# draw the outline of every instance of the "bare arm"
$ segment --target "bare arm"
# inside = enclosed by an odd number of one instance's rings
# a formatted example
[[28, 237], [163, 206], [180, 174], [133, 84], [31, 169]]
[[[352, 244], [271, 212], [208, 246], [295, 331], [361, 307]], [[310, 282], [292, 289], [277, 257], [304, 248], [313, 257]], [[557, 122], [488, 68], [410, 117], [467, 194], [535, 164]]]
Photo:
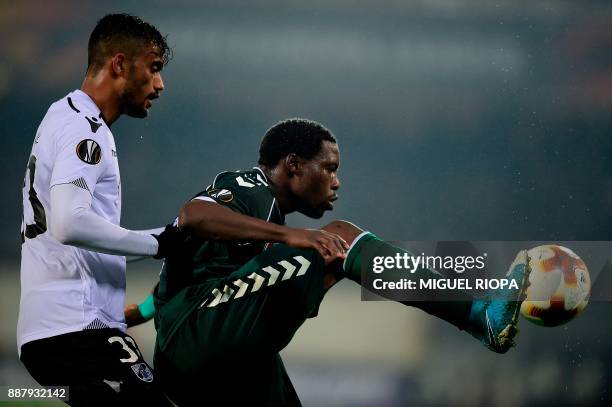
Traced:
[[179, 216], [179, 227], [201, 238], [217, 240], [250, 240], [283, 243], [291, 247], [302, 248], [315, 248], [324, 258], [328, 262], [338, 258], [344, 258], [348, 245], [341, 237], [335, 234], [321, 230], [289, 228], [235, 212], [221, 205], [207, 201], [195, 200], [184, 205]]
[[216, 240], [253, 240], [271, 242], [284, 242], [286, 238], [286, 227], [235, 212], [221, 205], [211, 202], [195, 200], [184, 205], [179, 214], [179, 227], [201, 238]]

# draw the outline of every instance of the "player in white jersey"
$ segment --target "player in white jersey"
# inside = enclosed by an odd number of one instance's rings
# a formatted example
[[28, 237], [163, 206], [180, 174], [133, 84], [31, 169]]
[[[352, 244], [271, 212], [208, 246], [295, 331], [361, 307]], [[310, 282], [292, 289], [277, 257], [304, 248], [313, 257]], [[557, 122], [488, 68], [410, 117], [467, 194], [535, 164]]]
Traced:
[[153, 374], [141, 355], [134, 340], [127, 335], [123, 312], [125, 287], [125, 255], [164, 257], [176, 247], [183, 236], [174, 227], [147, 231], [133, 231], [119, 227], [121, 210], [121, 183], [116, 146], [110, 127], [122, 114], [143, 118], [164, 87], [160, 72], [168, 60], [170, 51], [164, 38], [155, 27], [133, 16], [115, 13], [101, 18], [90, 36], [88, 50], [88, 69], [82, 87], [51, 105], [37, 131], [27, 167], [23, 190], [24, 211], [22, 228], [21, 297], [17, 334], [21, 360], [35, 379], [42, 385], [69, 385], [71, 405], [123, 405], [137, 401], [147, 405], [166, 404], [153, 385]]

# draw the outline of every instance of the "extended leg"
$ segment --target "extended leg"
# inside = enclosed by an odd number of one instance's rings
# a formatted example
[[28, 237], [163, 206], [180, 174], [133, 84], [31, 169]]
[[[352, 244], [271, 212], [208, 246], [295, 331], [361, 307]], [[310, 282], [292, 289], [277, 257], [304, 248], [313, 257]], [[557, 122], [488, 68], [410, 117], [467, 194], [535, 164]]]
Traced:
[[[334, 221], [322, 228], [330, 232], [338, 234], [350, 244], [351, 248], [343, 265], [338, 265], [344, 267], [343, 273], [350, 279], [361, 285], [362, 254], [364, 247], [369, 245], [369, 249], [379, 255], [389, 254], [393, 255], [399, 251], [406, 252], [381, 240], [371, 233], [365, 232], [354, 224], [344, 221]], [[460, 329], [465, 329], [469, 316], [472, 298], [466, 294], [463, 301], [401, 301], [405, 305], [419, 308], [456, 326]], [[421, 268], [415, 275], [422, 278], [443, 278], [440, 274], [432, 270]], [[333, 276], [342, 275], [339, 271], [334, 270]], [[330, 274], [327, 281], [332, 278]]]
[[[517, 318], [521, 300], [527, 285], [528, 262], [524, 253], [520, 251], [506, 276], [518, 282], [520, 289], [512, 291], [498, 293], [495, 300], [486, 300], [476, 299], [464, 292], [455, 291], [452, 301], [436, 300], [435, 293], [425, 301], [399, 301], [406, 305], [417, 307], [462, 329], [467, 331], [490, 349], [499, 353], [504, 353], [514, 344], [513, 339], [517, 332], [516, 326], [518, 322]], [[343, 275], [360, 284], [362, 283], [362, 263], [365, 251], [372, 256], [394, 256], [398, 253], [410, 253], [404, 249], [399, 248], [381, 240], [372, 233], [364, 232], [356, 226], [348, 222], [340, 221], [333, 221], [322, 229], [338, 234], [352, 245], [342, 266], [342, 270], [328, 270], [331, 275], [327, 280], [332, 286], [335, 281], [331, 276], [339, 275]], [[414, 279], [439, 279], [445, 277], [436, 271], [421, 266], [411, 274]], [[406, 277], [405, 273], [400, 276], [391, 276], [391, 279]]]

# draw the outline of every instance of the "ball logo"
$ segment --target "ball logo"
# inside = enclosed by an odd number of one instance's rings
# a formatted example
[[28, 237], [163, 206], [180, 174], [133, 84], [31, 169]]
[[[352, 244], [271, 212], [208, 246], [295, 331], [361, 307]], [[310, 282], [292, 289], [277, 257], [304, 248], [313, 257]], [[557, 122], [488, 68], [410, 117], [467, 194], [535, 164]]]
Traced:
[[101, 149], [98, 143], [93, 140], [89, 139], [85, 139], [78, 144], [76, 148], [76, 152], [79, 159], [88, 164], [95, 165], [99, 163], [101, 159]]
[[229, 203], [233, 200], [233, 196], [232, 192], [226, 189], [212, 189], [208, 191], [208, 195], [213, 198], [225, 203]]

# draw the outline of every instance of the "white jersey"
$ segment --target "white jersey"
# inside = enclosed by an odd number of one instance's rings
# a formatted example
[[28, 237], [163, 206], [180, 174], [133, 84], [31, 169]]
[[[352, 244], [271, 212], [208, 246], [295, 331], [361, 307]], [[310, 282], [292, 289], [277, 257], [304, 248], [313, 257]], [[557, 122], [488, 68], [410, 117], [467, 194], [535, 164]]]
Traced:
[[18, 348], [31, 341], [94, 327], [126, 328], [123, 311], [125, 287], [125, 257], [98, 253], [59, 243], [50, 233], [48, 220], [53, 210], [50, 204], [50, 190], [53, 185], [71, 183], [92, 193], [91, 211], [116, 225], [120, 223], [121, 203], [121, 184], [115, 144], [112, 133], [101, 117], [101, 112], [92, 99], [82, 91], [77, 90], [51, 105], [37, 131], [28, 164], [23, 189], [23, 207], [21, 273], [21, 295], [17, 334]]

